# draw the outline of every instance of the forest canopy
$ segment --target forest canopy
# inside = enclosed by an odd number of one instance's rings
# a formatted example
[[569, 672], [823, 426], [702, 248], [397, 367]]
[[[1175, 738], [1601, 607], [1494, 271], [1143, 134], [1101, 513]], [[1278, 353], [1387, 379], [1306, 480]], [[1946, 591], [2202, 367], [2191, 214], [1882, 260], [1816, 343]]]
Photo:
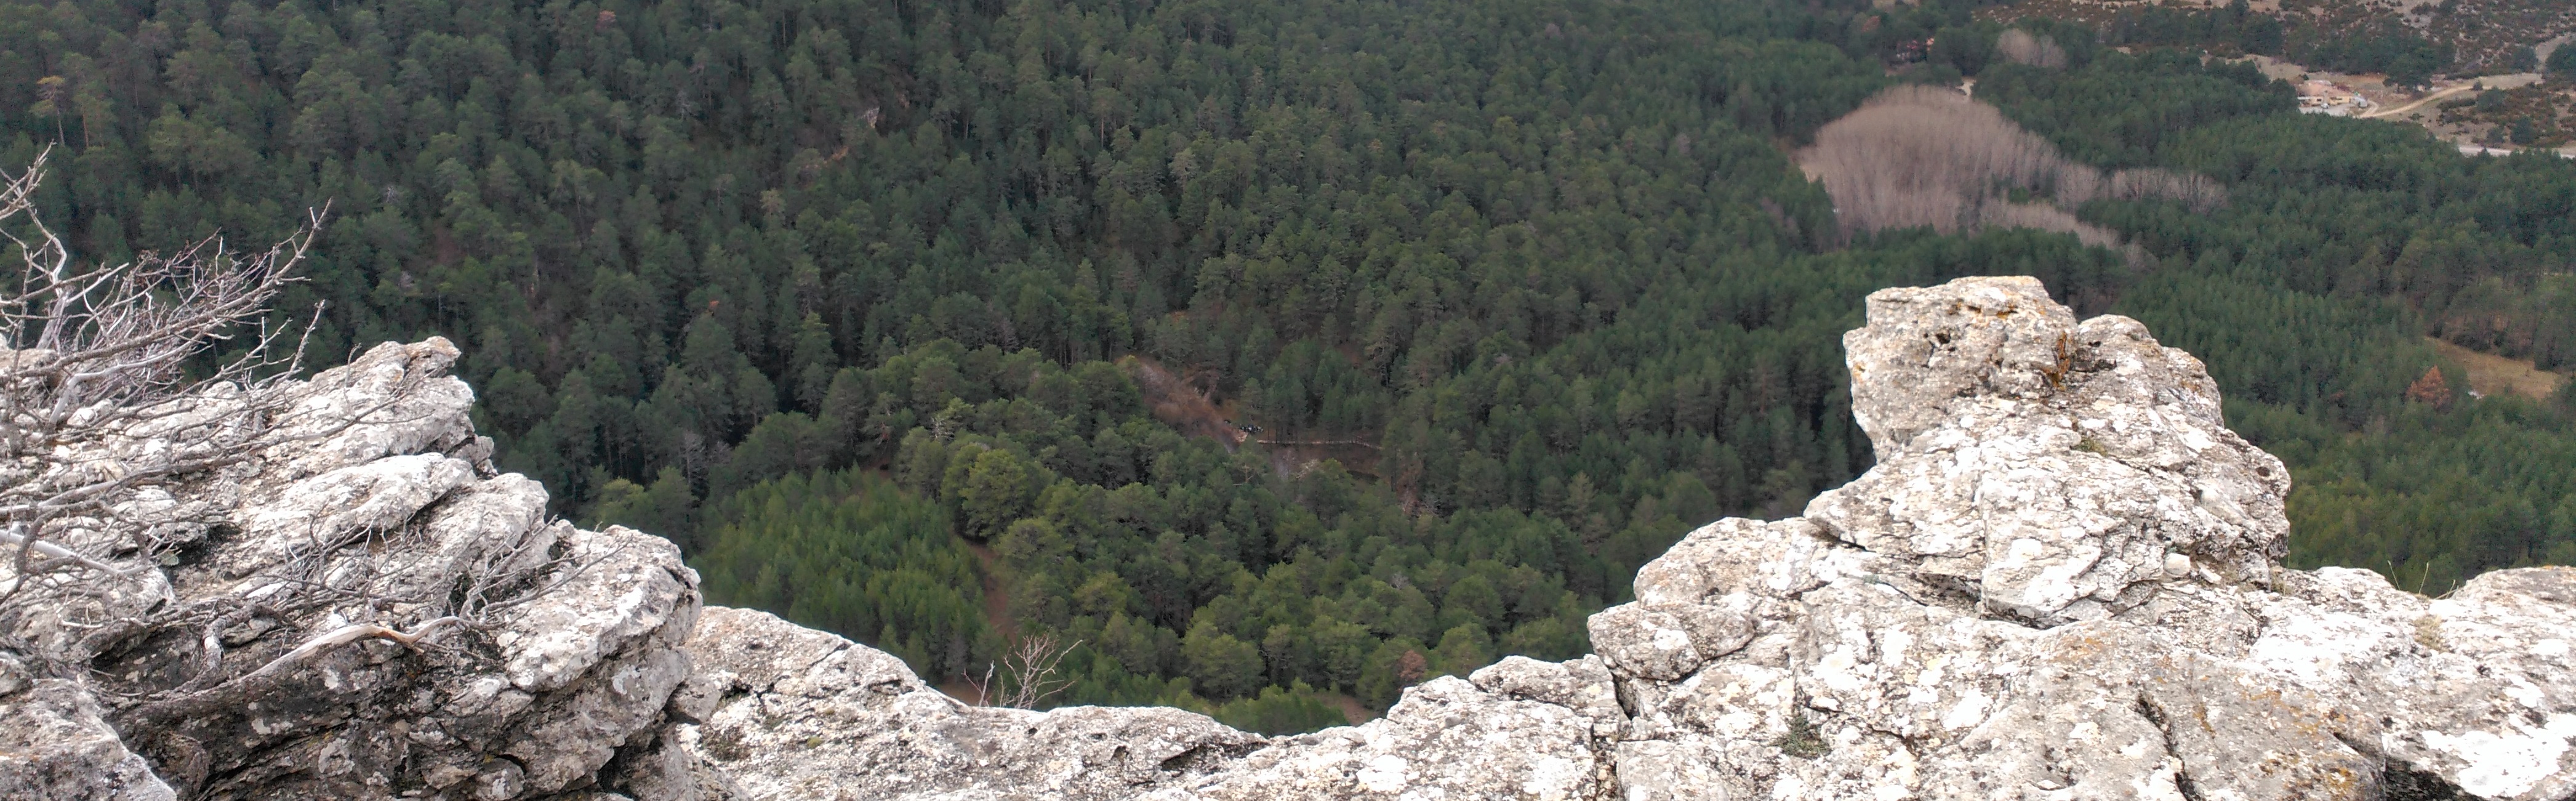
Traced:
[[[1182, 702], [1267, 731], [1312, 728], [1348, 707], [1382, 709], [1402, 686], [1516, 653], [1561, 659], [1585, 652], [1584, 616], [1625, 596], [1630, 575], [1691, 527], [1725, 515], [1783, 516], [1872, 464], [1850, 414], [1839, 344], [1869, 290], [1977, 274], [2035, 274], [2082, 314], [2127, 313], [2212, 365], [2234, 425], [2293, 465], [2294, 563], [2366, 566], [2435, 593], [2484, 568], [2576, 560], [2569, 398], [2408, 401], [2406, 387], [2440, 361], [2425, 335], [2562, 370], [2576, 365], [2575, 168], [2556, 158], [2466, 159], [2413, 128], [2295, 115], [2288, 91], [2250, 68], [2141, 43], [2124, 53], [2077, 25], [1976, 23], [1963, 2], [1875, 10], [1860, 2], [1079, 2], [302, 0], [65, 0], [0, 16], [0, 158], [59, 148], [43, 201], [85, 258], [113, 260], [207, 236], [275, 238], [296, 209], [328, 203], [332, 214], [280, 318], [320, 314], [319, 352], [437, 334], [457, 340], [500, 466], [544, 480], [565, 516], [636, 525], [679, 541], [716, 602], [759, 606], [890, 650], [939, 683], [974, 675], [1014, 639], [1044, 632], [1074, 643], [1066, 703]], [[2115, 242], [2005, 226], [1853, 230], [1790, 155], [1887, 86], [1974, 76], [1978, 101], [2054, 149], [2063, 174], [2202, 176], [2224, 194], [2007, 188], [2003, 201], [2044, 200]]]

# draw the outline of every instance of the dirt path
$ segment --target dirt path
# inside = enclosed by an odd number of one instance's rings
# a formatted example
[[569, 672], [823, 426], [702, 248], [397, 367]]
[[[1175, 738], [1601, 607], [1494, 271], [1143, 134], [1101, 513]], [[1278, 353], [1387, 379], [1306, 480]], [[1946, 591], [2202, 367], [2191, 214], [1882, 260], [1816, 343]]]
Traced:
[[2356, 119], [2369, 119], [2393, 116], [2406, 113], [2424, 105], [2451, 95], [2471, 90], [2474, 86], [2456, 86], [2435, 92], [2404, 106], [2358, 115]]
[[1207, 437], [1234, 449], [1249, 442], [1268, 446], [1274, 469], [1282, 476], [1293, 475], [1315, 461], [1328, 458], [1338, 459], [1348, 471], [1375, 478], [1380, 446], [1360, 436], [1323, 435], [1308, 439], [1256, 438], [1235, 423], [1231, 401], [1220, 400], [1188, 379], [1177, 376], [1155, 360], [1140, 356], [1130, 356], [1119, 361], [1134, 380], [1149, 411], [1158, 420], [1188, 435]]

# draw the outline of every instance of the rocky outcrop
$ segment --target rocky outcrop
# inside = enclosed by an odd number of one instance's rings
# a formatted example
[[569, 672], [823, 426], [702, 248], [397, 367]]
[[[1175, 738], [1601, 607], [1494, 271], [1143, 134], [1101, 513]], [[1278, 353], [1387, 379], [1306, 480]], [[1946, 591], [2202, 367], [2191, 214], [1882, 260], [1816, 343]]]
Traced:
[[2439, 600], [2402, 592], [2366, 570], [2283, 570], [2283, 465], [2223, 427], [2215, 388], [2200, 364], [2123, 317], [2077, 321], [2030, 280], [1995, 278], [1872, 294], [1868, 326], [1847, 335], [1855, 410], [1880, 464], [1785, 521], [1722, 520], [1693, 532], [1636, 576], [1635, 599], [1591, 619], [1594, 655], [1558, 664], [1520, 658], [1413, 687], [1382, 720], [1293, 737], [1262, 738], [1177, 709], [1072, 707], [1043, 712], [970, 706], [936, 692], [890, 655], [754, 611], [699, 607], [694, 578], [666, 541], [620, 528], [594, 533], [544, 519], [542, 487], [490, 469], [443, 342], [383, 347], [314, 381], [318, 409], [407, 408], [151, 499], [186, 546], [119, 587], [43, 588], [60, 602], [0, 624], [0, 796], [58, 798], [565, 798], [661, 800], [850, 798], [1455, 799], [2487, 799], [2557, 801], [2576, 797], [2576, 568], [2499, 570]]
[[697, 723], [680, 726], [676, 742], [732, 777], [742, 794], [752, 798], [902, 797], [1119, 797], [1201, 776], [1260, 744], [1261, 739], [1182, 710], [1075, 707], [1044, 712], [966, 705], [926, 686], [900, 661], [884, 653], [756, 611], [709, 608], [697, 628], [701, 670], [682, 691], [676, 706]]
[[[600, 786], [601, 771], [622, 759], [640, 765], [657, 740], [669, 694], [691, 673], [686, 641], [700, 607], [695, 578], [668, 541], [629, 530], [587, 531], [546, 519], [546, 490], [521, 476], [496, 474], [466, 415], [473, 393], [446, 371], [459, 354], [438, 340], [379, 347], [306, 383], [301, 400], [278, 424], [304, 428], [273, 452], [141, 499], [159, 503], [169, 551], [118, 554], [132, 576], [69, 582], [48, 576], [0, 639], [0, 798], [530, 798]], [[685, 760], [634, 773], [688, 777]]]
[[2493, 572], [2442, 601], [2400, 592], [2364, 570], [2282, 570], [2284, 467], [2222, 426], [2216, 390], [2196, 359], [2156, 343], [2137, 322], [2112, 316], [2077, 322], [2029, 279], [1964, 279], [1939, 288], [1883, 290], [1869, 298], [1869, 326], [1847, 335], [1856, 413], [1878, 451], [1880, 465], [1786, 521], [1725, 520], [1695, 532], [1638, 574], [1635, 602], [1594, 618], [1594, 646], [1612, 661], [1633, 718], [1615, 750], [1629, 764], [1726, 788], [1731, 797], [2316, 799], [2381, 797], [2391, 786], [2455, 788], [2488, 799], [2561, 799], [2576, 793], [2576, 711], [2565, 634], [2576, 617], [2576, 569], [2550, 568]]
[[2576, 682], [2567, 639], [2576, 621], [2576, 570], [2550, 568], [2493, 572], [2443, 600], [2402, 593], [2365, 570], [2283, 570], [2287, 470], [2223, 426], [2217, 392], [2200, 363], [2120, 316], [2078, 321], [2030, 279], [1965, 279], [1937, 288], [1884, 290], [1869, 298], [1869, 325], [1847, 336], [1856, 412], [1880, 456], [1877, 467], [1786, 521], [1723, 520], [1694, 532], [1638, 574], [1634, 601], [1591, 619], [1595, 656], [1557, 665], [1520, 659], [1414, 687], [1382, 721], [1262, 741], [1168, 710], [1059, 710], [1046, 714], [958, 708], [873, 651], [748, 612], [709, 613], [696, 640], [799, 643], [750, 653], [700, 651], [709, 666], [741, 676], [781, 676], [779, 656], [824, 679], [721, 679], [713, 712], [681, 739], [757, 798], [792, 798], [829, 785], [860, 797], [2066, 799], [2348, 799], [2462, 797], [2540, 801], [2576, 796]]
[[1233, 730], [1199, 714], [1164, 708], [1067, 707], [1044, 712], [965, 705], [924, 685], [898, 659], [839, 637], [795, 626], [763, 612], [709, 607], [696, 632], [700, 670], [673, 703], [695, 722], [679, 726], [678, 743], [730, 778], [747, 798], [1169, 798], [1256, 799], [1444, 793], [1449, 797], [1594, 798], [1609, 795], [1614, 784], [1598, 747], [1618, 731], [1619, 711], [1610, 674], [1596, 658], [1555, 665], [1515, 657], [1478, 672], [1471, 681], [1441, 677], [1411, 690], [1383, 719], [1361, 726], [1273, 740]]
[[175, 797], [170, 787], [159, 779], [141, 756], [131, 752], [102, 718], [97, 700], [75, 679], [33, 676], [22, 661], [10, 655], [0, 655], [0, 720], [8, 724], [0, 727], [0, 798], [58, 799], [62, 801], [166, 801]]

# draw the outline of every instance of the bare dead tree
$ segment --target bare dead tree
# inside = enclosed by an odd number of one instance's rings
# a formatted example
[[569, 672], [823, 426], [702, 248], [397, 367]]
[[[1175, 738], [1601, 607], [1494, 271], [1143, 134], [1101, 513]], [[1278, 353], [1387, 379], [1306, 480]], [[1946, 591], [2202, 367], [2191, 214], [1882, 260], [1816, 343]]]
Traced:
[[[171, 726], [236, 709], [304, 679], [312, 662], [359, 642], [378, 641], [457, 659], [490, 659], [467, 643], [441, 644], [449, 635], [497, 626], [510, 609], [550, 595], [614, 554], [562, 546], [560, 522], [477, 541], [469, 553], [440, 548], [423, 520], [356, 528], [317, 517], [301, 541], [274, 538], [284, 554], [247, 576], [240, 590], [184, 599], [174, 594], [164, 566], [179, 564], [181, 546], [230, 519], [230, 506], [181, 501], [208, 483], [224, 485], [294, 461], [298, 445], [328, 440], [361, 425], [398, 425], [434, 411], [415, 402], [439, 372], [407, 370], [389, 386], [298, 381], [312, 319], [276, 326], [263, 318], [315, 241], [325, 213], [315, 209], [293, 234], [259, 251], [236, 250], [217, 237], [117, 264], [84, 263], [42, 217], [34, 198], [48, 160], [40, 154], [22, 174], [0, 174], [0, 246], [19, 261], [14, 279], [0, 270], [0, 633], [0, 645], [46, 661], [84, 662], [176, 632], [197, 647], [167, 680], [108, 679], [91, 688], [115, 707], [112, 718], [122, 730], [168, 732], [170, 754], [203, 753]], [[167, 661], [172, 651], [130, 651], [127, 659]]]
[[2178, 172], [2157, 168], [2119, 170], [2105, 181], [2102, 197], [2122, 200], [2165, 199], [2180, 201], [2195, 214], [2205, 214], [2225, 205], [2229, 197], [2224, 185], [2204, 175]]
[[[0, 183], [0, 232], [21, 262], [15, 282], [0, 286], [0, 545], [12, 547], [0, 585], [0, 611], [39, 578], [74, 570], [107, 581], [130, 580], [139, 568], [110, 564], [151, 546], [116, 533], [144, 536], [150, 525], [115, 526], [138, 489], [245, 459], [284, 435], [273, 414], [288, 404], [285, 379], [300, 366], [303, 341], [299, 331], [257, 322], [308, 250], [322, 217], [317, 210], [295, 234], [259, 253], [237, 253], [211, 237], [169, 254], [148, 253], [120, 265], [81, 263], [41, 217], [33, 197], [45, 174], [46, 155], [39, 155], [27, 170]], [[189, 360], [224, 342], [241, 345], [236, 354], [191, 377]]]
[[978, 705], [1000, 706], [1032, 709], [1070, 686], [1071, 679], [1059, 676], [1060, 662], [1074, 648], [1082, 644], [1082, 640], [1064, 641], [1052, 634], [1039, 634], [1019, 639], [997, 662], [989, 664], [982, 678], [967, 677], [967, 683], [976, 689]]
[[[261, 320], [313, 244], [325, 213], [315, 209], [294, 233], [261, 251], [236, 251], [214, 236], [166, 254], [148, 252], [119, 265], [81, 261], [39, 213], [34, 194], [46, 175], [47, 152], [14, 177], [0, 173], [0, 234], [20, 264], [13, 282], [0, 283], [0, 549], [0, 621], [15, 619], [33, 605], [148, 582], [172, 542], [167, 485], [259, 457], [281, 445], [330, 437], [362, 422], [377, 423], [402, 391], [369, 408], [297, 411], [311, 389], [296, 381], [311, 324], [277, 326]], [[230, 354], [207, 361], [220, 346]]]
[[1973, 226], [1979, 217], [1978, 206], [2004, 189], [2036, 190], [2054, 186], [2058, 174], [2068, 166], [2045, 140], [2024, 132], [1991, 107], [1939, 88], [1909, 86], [1892, 89], [1864, 103], [1862, 107], [1820, 129], [1813, 144], [1798, 154], [1798, 163], [1834, 197], [1839, 221], [1848, 232], [1927, 226], [1948, 234]]
[[[310, 248], [324, 215], [317, 209], [295, 233], [259, 252], [236, 252], [218, 237], [200, 240], [169, 254], [149, 253], [120, 264], [84, 263], [42, 217], [34, 196], [46, 175], [47, 152], [15, 176], [0, 174], [0, 236], [18, 261], [16, 275], [0, 282], [0, 628], [18, 631], [27, 620], [59, 637], [50, 646], [83, 653], [127, 633], [203, 617], [211, 633], [268, 605], [235, 603], [161, 611], [144, 620], [123, 616], [77, 621], [76, 607], [120, 596], [148, 597], [163, 580], [157, 565], [189, 523], [172, 518], [175, 501], [165, 486], [251, 459], [283, 443], [331, 436], [381, 410], [363, 408], [334, 420], [290, 413], [304, 392], [296, 382], [309, 326], [272, 326], [260, 320]], [[389, 635], [408, 644], [443, 627], [440, 623]], [[354, 638], [341, 633], [318, 638], [301, 651], [318, 650]], [[203, 357], [222, 345], [233, 352], [208, 364]], [[211, 671], [221, 652], [210, 648], [205, 666]]]

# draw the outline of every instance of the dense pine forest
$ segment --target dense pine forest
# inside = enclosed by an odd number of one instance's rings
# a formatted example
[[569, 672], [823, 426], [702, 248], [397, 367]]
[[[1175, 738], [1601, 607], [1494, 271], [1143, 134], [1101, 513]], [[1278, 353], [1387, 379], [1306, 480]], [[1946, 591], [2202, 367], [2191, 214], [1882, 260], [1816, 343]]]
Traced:
[[[2413, 127], [2297, 115], [2287, 88], [2194, 49], [2111, 46], [2083, 27], [2030, 20], [2011, 33], [1955, 0], [1882, 11], [1852, 0], [1727, 2], [635, 0], [65, 0], [0, 6], [0, 164], [54, 151], [44, 213], [67, 224], [82, 258], [114, 260], [211, 236], [271, 240], [327, 203], [324, 235], [281, 320], [319, 319], [312, 346], [325, 361], [380, 340], [445, 335], [460, 344], [500, 466], [544, 480], [565, 517], [646, 528], [681, 543], [715, 603], [760, 607], [888, 649], [942, 682], [974, 678], [1017, 639], [1050, 633], [1072, 644], [1061, 703], [1178, 703], [1265, 731], [1307, 730], [1392, 701], [1402, 686], [1514, 653], [1561, 659], [1585, 652], [1584, 616], [1623, 597], [1633, 571], [1692, 527], [1723, 515], [1784, 516], [1872, 464], [1867, 439], [1851, 424], [1839, 344], [1869, 290], [1977, 274], [2035, 274], [2082, 314], [2127, 313], [2210, 363], [2237, 428], [2293, 465], [2294, 564], [2367, 566], [2429, 593], [2496, 566], [2576, 562], [2576, 398], [2472, 397], [2426, 336], [2567, 371], [2576, 362], [2576, 164], [2549, 157], [2465, 158]], [[2123, 247], [2026, 229], [1852, 231], [1791, 158], [1820, 128], [1889, 86], [1969, 78], [1976, 96], [2082, 164], [2195, 173], [2226, 187], [2223, 206], [2107, 196], [2068, 206]]]

